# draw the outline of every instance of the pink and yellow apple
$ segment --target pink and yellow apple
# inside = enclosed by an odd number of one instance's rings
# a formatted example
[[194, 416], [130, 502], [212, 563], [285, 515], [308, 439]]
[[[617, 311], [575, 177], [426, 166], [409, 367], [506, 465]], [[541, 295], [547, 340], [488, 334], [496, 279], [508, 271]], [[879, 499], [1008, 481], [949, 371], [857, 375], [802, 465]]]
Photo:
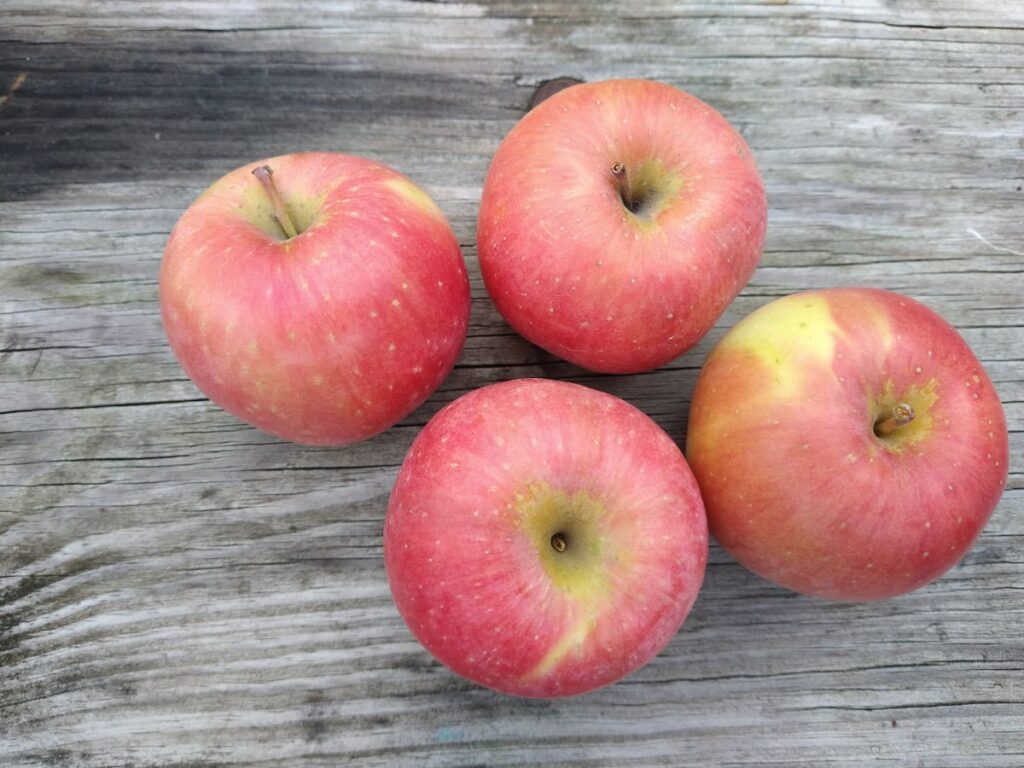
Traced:
[[385, 526], [384, 551], [388, 577], [397, 607], [417, 639], [446, 666], [477, 683], [518, 696], [551, 697], [578, 694], [610, 683], [642, 665], [662, 649], [679, 628], [695, 599], [703, 576], [707, 551], [706, 521], [697, 485], [678, 447], [648, 416], [613, 396], [569, 383], [527, 379], [487, 386], [460, 398], [436, 415], [412, 444], [392, 493]]
[[1002, 407], [988, 376], [963, 339], [936, 313], [906, 296], [880, 290], [848, 288], [799, 293], [768, 303], [737, 324], [712, 351], [700, 376], [690, 410], [686, 453], [703, 492], [712, 536], [742, 564], [771, 581], [806, 594], [852, 601], [882, 599], [917, 589], [945, 572], [963, 557], [995, 509], [1007, 476], [1008, 436]]
[[160, 299], [164, 323], [172, 348], [188, 375], [204, 393], [227, 411], [268, 432], [300, 443], [342, 445], [365, 439], [386, 429], [421, 404], [451, 371], [466, 336], [469, 310], [468, 281], [459, 246], [443, 214], [422, 190], [396, 171], [367, 159], [331, 153], [307, 153], [276, 157], [239, 168], [213, 184], [182, 214], [167, 244], [160, 277]]
[[763, 186], [748, 145], [723, 117], [703, 101], [665, 84], [643, 80], [614, 80], [573, 86], [559, 92], [530, 111], [503, 140], [492, 162], [484, 186], [478, 225], [480, 267], [489, 293], [508, 323], [529, 341], [577, 365], [599, 372], [622, 373], [643, 371], [662, 365], [693, 346], [709, 329], [749, 279], [760, 258], [766, 227], [766, 202]]

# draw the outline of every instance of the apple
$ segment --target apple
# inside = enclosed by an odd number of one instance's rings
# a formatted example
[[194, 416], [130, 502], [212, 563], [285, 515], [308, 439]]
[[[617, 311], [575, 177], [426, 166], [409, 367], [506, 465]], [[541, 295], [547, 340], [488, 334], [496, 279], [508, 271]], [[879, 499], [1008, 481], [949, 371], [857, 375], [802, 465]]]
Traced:
[[987, 374], [962, 338], [937, 314], [909, 297], [876, 289], [844, 288], [799, 293], [768, 303], [737, 324], [712, 351], [699, 377], [690, 411], [686, 452], [705, 499], [711, 535], [740, 563], [773, 582], [809, 595], [852, 601], [883, 599], [915, 590], [947, 571], [965, 555], [996, 507], [1008, 474], [1008, 434], [1002, 406]]
[[178, 221], [167, 244], [160, 275], [160, 305], [170, 345], [189, 377], [215, 403], [254, 426], [289, 440], [307, 444], [344, 445], [369, 438], [391, 426], [422, 403], [451, 371], [465, 339], [469, 312], [469, 285], [459, 246], [443, 214], [421, 188], [391, 168], [364, 158], [328, 153], [304, 153], [281, 156], [246, 165], [221, 178], [195, 200]]
[[486, 386], [461, 397], [437, 414], [414, 441], [398, 475], [387, 513], [383, 543], [387, 574], [397, 607], [414, 635], [438, 659], [461, 676], [502, 692], [527, 697], [573, 696], [613, 682], [654, 657], [678, 630], [697, 596], [708, 555], [706, 522], [698, 487], [677, 445], [650, 418], [618, 398], [571, 383], [525, 379]]
[[502, 141], [487, 173], [478, 220], [478, 251], [484, 282], [500, 313], [519, 334], [548, 351], [589, 370], [611, 373], [640, 372], [662, 365], [696, 344], [751, 277], [761, 254], [766, 229], [766, 198], [750, 148], [726, 120], [703, 101], [668, 85], [646, 80], [612, 80], [567, 87], [533, 108]]

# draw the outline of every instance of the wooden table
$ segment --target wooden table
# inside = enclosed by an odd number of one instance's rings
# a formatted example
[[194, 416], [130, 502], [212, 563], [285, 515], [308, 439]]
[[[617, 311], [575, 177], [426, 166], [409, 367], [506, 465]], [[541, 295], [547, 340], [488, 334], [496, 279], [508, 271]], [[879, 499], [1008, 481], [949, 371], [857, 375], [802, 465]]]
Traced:
[[[0, 11], [0, 316], [0, 766], [212, 768], [216, 766], [782, 766], [867, 765], [982, 768], [1024, 766], [1024, 280], [1024, 4], [1017, 0], [629, 2], [471, 2], [3, 0]], [[575, 700], [523, 702], [462, 682], [433, 661], [410, 636], [390, 600], [382, 565], [381, 534], [388, 491], [410, 441], [439, 406], [484, 383], [525, 376], [571, 379], [615, 393], [641, 406], [681, 442], [694, 379], [710, 347], [734, 321], [777, 295], [836, 284], [878, 285], [918, 297], [954, 323], [983, 360], [1004, 400], [1011, 429], [1012, 471], [999, 509], [962, 565], [917, 594], [876, 604], [848, 605], [805, 598], [767, 584], [713, 547], [705, 585], [687, 625], [655, 661], [620, 684]], [[424, 407], [376, 440], [345, 449], [310, 449], [261, 435], [209, 403], [185, 377], [165, 342], [157, 307], [157, 273], [166, 236], [181, 211], [212, 180], [245, 161], [306, 147], [367, 155], [400, 168], [426, 187], [451, 219], [473, 276], [473, 312], [469, 339], [456, 371]], [[691, 91], [719, 108], [745, 135], [760, 162], [770, 201], [769, 235], [762, 264], [748, 287], [705, 341], [673, 364], [642, 376], [598, 377], [553, 359], [511, 333], [481, 287], [475, 254], [475, 215], [488, 160], [541, 81], [557, 77], [656, 77]]]

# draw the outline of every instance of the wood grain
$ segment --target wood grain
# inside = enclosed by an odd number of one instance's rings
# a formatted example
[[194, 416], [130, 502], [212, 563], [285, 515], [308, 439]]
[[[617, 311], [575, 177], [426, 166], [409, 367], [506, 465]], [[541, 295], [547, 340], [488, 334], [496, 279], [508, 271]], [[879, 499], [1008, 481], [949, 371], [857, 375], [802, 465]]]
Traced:
[[[89, 767], [634, 765], [1015, 767], [1024, 765], [1024, 220], [1024, 5], [1014, 0], [796, 2], [304, 2], [9, 0], [0, 5], [0, 321], [0, 765]], [[692, 616], [661, 657], [620, 684], [573, 701], [537, 702], [509, 699], [460, 681], [435, 663], [413, 640], [389, 600], [379, 540], [389, 486], [417, 429], [447, 401], [485, 383], [527, 375], [571, 379], [615, 393], [642, 407], [681, 442], [690, 393], [706, 352], [736, 320], [771, 298], [801, 289], [842, 284], [879, 285], [916, 296], [954, 322], [985, 363], [1004, 401], [1011, 429], [1011, 475], [1001, 505], [970, 555], [946, 577], [918, 593], [878, 604], [846, 605], [799, 597], [758, 580], [713, 547], [705, 586]], [[426, 187], [450, 217], [474, 279], [470, 338], [456, 371], [422, 409], [374, 441], [342, 450], [301, 448], [255, 432], [213, 406], [186, 379], [165, 344], [156, 302], [156, 277], [165, 237], [182, 209], [213, 179], [248, 160], [305, 147], [364, 154], [397, 166]], [[602, 378], [555, 360], [512, 334], [486, 299], [475, 260], [475, 212], [489, 157], [542, 82], [562, 76], [593, 80], [615, 76], [653, 77], [681, 86], [715, 105], [741, 129], [758, 158], [771, 201], [768, 246], [755, 278], [706, 340], [674, 363], [650, 374]]]

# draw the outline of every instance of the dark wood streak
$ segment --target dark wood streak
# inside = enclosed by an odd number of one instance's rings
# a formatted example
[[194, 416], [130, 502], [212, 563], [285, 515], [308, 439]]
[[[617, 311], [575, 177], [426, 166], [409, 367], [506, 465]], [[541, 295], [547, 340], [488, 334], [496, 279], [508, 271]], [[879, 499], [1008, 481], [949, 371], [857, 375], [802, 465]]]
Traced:
[[[948, 768], [1011, 768], [1024, 764], [1024, 473], [1024, 328], [1022, 187], [1024, 6], [1016, 2], [668, 2], [626, 7], [620, 2], [305, 2], [301, 14], [287, 3], [14, 1], [0, 9], [0, 92], [14, 96], [0, 103], [0, 766], [212, 768], [216, 766], [909, 765]], [[875, 284], [919, 297], [954, 323], [982, 359], [1003, 398], [1011, 430], [1011, 472], [1002, 504], [970, 554], [947, 576], [921, 592], [876, 605], [844, 605], [800, 597], [757, 579], [713, 546], [702, 595], [684, 629], [654, 662], [616, 686], [574, 701], [536, 702], [507, 699], [451, 676], [415, 643], [390, 603], [379, 546], [388, 493], [404, 453], [424, 423], [454, 397], [492, 381], [536, 375], [582, 382], [634, 401], [682, 443], [689, 397], [707, 351], [736, 320], [776, 296], [836, 284]], [[373, 441], [345, 449], [314, 449], [283, 443], [241, 424], [199, 395], [168, 351], [156, 305], [156, 277], [165, 237], [185, 205], [225, 170], [274, 153], [316, 148], [364, 154], [395, 165], [426, 186], [450, 218], [472, 274], [471, 333], [454, 374], [415, 414]], [[743, 132], [758, 158], [770, 199], [770, 235], [761, 268], [708, 337], [673, 364], [645, 375], [616, 377], [590, 375], [533, 347], [509, 331], [487, 298], [476, 265], [475, 216], [489, 157], [543, 82], [566, 75], [592, 81], [611, 76], [656, 77], [690, 90], [723, 111]]]
[[[500, 102], [513, 88], [480, 78], [361, 69], [328, 53], [290, 52], [286, 55], [218, 49], [216, 39], [185, 34], [154, 41], [33, 44], [14, 40], [3, 44], [15, 67], [21, 59], [33, 62], [32, 77], [19, 99], [4, 108], [5, 150], [0, 156], [0, 201], [25, 199], [55, 185], [159, 178], [164, 175], [219, 174], [226, 166], [242, 164], [245, 158], [293, 152], [299, 135], [305, 148], [352, 152], [337, 138], [339, 133], [366, 131], [369, 123], [384, 116], [414, 132], [418, 122], [435, 119], [514, 120], [518, 110]], [[0, 83], [12, 71], [0, 67]]]

